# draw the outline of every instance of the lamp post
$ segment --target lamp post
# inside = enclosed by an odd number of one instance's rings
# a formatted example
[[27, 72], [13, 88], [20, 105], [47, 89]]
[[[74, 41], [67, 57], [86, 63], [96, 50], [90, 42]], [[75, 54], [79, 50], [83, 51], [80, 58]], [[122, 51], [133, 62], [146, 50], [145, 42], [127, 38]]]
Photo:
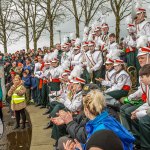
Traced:
[[61, 45], [61, 30], [57, 30], [57, 31], [59, 34], [59, 39]]

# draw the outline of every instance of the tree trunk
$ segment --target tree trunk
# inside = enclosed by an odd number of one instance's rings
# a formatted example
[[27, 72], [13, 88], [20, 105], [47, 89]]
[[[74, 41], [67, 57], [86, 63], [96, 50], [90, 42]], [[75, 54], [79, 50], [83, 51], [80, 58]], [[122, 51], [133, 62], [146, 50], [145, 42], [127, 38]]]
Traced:
[[3, 41], [4, 53], [7, 53], [7, 43], [6, 30], [3, 30], [3, 36], [4, 34]]
[[74, 14], [76, 27], [76, 37], [79, 37], [80, 34], [78, 33], [80, 32], [79, 29], [79, 21], [77, 9], [76, 2], [76, 0], [72, 0], [73, 10], [74, 8]]
[[119, 43], [120, 41], [120, 25], [121, 19], [120, 21], [120, 16], [116, 16], [116, 42]]
[[53, 47], [54, 41], [53, 42], [54, 36], [53, 31], [54, 33], [53, 28], [53, 20], [50, 20], [50, 48]]
[[75, 20], [76, 24], [76, 37], [79, 37], [80, 35], [79, 22], [80, 21], [76, 18]]
[[87, 26], [88, 28], [89, 24], [89, 20], [86, 20], [85, 22], [85, 26]]
[[28, 23], [26, 23], [26, 50], [28, 51], [30, 47], [29, 46], [29, 32]]
[[35, 34], [33, 39], [34, 45], [34, 51], [37, 51], [37, 39]]

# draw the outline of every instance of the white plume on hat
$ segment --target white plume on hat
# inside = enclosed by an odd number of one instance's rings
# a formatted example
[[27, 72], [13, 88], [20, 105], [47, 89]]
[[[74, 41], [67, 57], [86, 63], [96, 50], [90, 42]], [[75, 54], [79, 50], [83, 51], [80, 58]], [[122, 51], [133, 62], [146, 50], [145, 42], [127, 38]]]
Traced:
[[82, 33], [87, 34], [88, 34], [89, 30], [89, 27], [85, 26], [84, 28], [84, 32]]
[[84, 34], [83, 37], [82, 42], [84, 42], [88, 40], [88, 35]]
[[102, 24], [106, 23], [106, 15], [103, 15], [101, 16], [102, 20]]
[[80, 38], [76, 38], [75, 42], [75, 46], [79, 46], [81, 43], [81, 39]]
[[48, 62], [48, 54], [45, 54], [43, 60], [44, 62]]
[[52, 58], [57, 58], [58, 54], [58, 50], [56, 48], [55, 50], [52, 54]]
[[67, 43], [68, 41], [68, 39], [66, 35], [65, 35], [63, 39], [63, 43]]
[[98, 21], [95, 21], [95, 27], [98, 27], [96, 26], [100, 27], [101, 25], [102, 24]]
[[88, 39], [88, 41], [93, 41], [93, 35], [91, 34], [89, 34]]
[[109, 53], [109, 54], [106, 55], [106, 57], [114, 60], [117, 59], [121, 59], [119, 58], [122, 51], [119, 49], [113, 49], [115, 50], [111, 50]]
[[142, 1], [141, 0], [137, 0], [135, 7], [135, 9], [137, 9], [141, 7], [142, 7]]
[[146, 47], [147, 46], [148, 38], [146, 35], [141, 35], [137, 40], [137, 48], [144, 47]]
[[100, 39], [99, 39], [97, 43], [98, 45], [102, 46], [106, 43]]
[[80, 77], [83, 72], [83, 68], [79, 65], [80, 66], [75, 66], [71, 73], [69, 77], [70, 80], [74, 78], [75, 77]]
[[132, 18], [130, 14], [126, 19], [126, 23], [128, 24], [132, 24]]
[[93, 22], [91, 26], [92, 30], [94, 30], [96, 26], [96, 22], [97, 21]]
[[70, 33], [70, 39], [72, 40], [76, 39], [76, 37], [75, 33]]
[[61, 66], [64, 70], [69, 68], [70, 63], [68, 62], [70, 61], [66, 60], [61, 64]]
[[49, 53], [48, 56], [48, 61], [49, 63], [52, 59], [52, 55], [53, 57], [52, 53]]

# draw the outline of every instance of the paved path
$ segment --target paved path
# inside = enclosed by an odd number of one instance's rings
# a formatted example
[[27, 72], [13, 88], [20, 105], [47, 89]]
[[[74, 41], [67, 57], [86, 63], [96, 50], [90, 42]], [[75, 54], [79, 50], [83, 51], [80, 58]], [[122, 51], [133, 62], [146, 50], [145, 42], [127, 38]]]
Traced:
[[47, 109], [41, 109], [38, 107], [33, 106], [35, 105], [31, 105], [27, 107], [27, 111], [28, 111], [30, 116], [32, 127], [32, 137], [30, 150], [53, 150], [53, 148], [54, 140], [50, 138], [51, 133], [51, 129], [43, 130], [43, 128], [49, 120], [49, 119], [45, 118], [47, 117], [42, 115], [46, 110]]

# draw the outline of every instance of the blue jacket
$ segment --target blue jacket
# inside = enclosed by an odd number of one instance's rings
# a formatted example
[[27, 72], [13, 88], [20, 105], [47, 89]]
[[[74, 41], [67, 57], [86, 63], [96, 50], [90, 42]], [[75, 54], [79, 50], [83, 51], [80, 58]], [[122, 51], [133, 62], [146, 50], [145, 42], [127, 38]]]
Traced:
[[110, 117], [107, 111], [104, 111], [94, 119], [89, 121], [90, 122], [87, 122], [86, 126], [86, 130], [88, 134], [87, 138], [89, 139], [93, 133], [94, 134], [97, 131], [105, 129], [111, 130], [119, 137], [123, 144], [124, 150], [133, 150], [133, 144], [135, 140], [135, 138], [120, 124], [116, 119], [111, 116]]
[[24, 82], [24, 86], [29, 88], [30, 86], [31, 88], [31, 78], [29, 74], [27, 77], [22, 77], [22, 79]]
[[37, 82], [35, 77], [31, 77], [31, 87], [33, 87], [33, 89], [37, 88]]

